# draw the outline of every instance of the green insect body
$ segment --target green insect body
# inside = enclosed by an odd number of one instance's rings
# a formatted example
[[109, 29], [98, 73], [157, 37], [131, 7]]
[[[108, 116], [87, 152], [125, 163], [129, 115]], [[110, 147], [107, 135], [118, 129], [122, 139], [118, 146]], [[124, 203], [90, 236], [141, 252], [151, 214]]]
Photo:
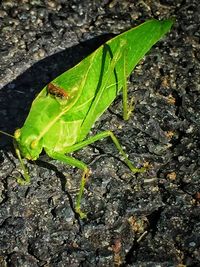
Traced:
[[[22, 128], [15, 131], [14, 135], [16, 151], [19, 158], [22, 164], [20, 153], [24, 157], [31, 160], [36, 160], [39, 156], [43, 149], [50, 157], [79, 168], [83, 170], [81, 184], [75, 208], [81, 217], [86, 216], [81, 210], [81, 200], [85, 183], [89, 175], [89, 169], [85, 163], [66, 154], [75, 151], [105, 137], [110, 136], [117, 148], [123, 156], [126, 164], [134, 173], [144, 171], [144, 168], [136, 169], [128, 159], [119, 142], [112, 132], [108, 131], [102, 132], [92, 137], [86, 138], [95, 122], [110, 105], [117, 96], [121, 89], [123, 94], [123, 115], [124, 119], [128, 119], [130, 115], [132, 107], [127, 102], [127, 89], [126, 80], [136, 65], [153, 45], [172, 27], [172, 20], [159, 21], [155, 20], [150, 20], [113, 38], [99, 48], [74, 67], [59, 76], [51, 82], [51, 87], [48, 85], [40, 92], [33, 102], [28, 116]], [[29, 175], [25, 174], [25, 179], [18, 180], [21, 183], [25, 183], [30, 181]], [[65, 93], [69, 97], [63, 97]], [[48, 88], [52, 89], [49, 94]]]

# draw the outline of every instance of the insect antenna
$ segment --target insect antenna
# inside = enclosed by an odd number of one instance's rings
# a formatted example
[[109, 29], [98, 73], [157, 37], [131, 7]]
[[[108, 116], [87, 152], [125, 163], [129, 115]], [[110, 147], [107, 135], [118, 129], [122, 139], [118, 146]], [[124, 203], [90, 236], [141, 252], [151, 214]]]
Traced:
[[1, 130], [0, 129], [0, 133], [1, 133], [14, 139], [16, 138], [12, 135]]

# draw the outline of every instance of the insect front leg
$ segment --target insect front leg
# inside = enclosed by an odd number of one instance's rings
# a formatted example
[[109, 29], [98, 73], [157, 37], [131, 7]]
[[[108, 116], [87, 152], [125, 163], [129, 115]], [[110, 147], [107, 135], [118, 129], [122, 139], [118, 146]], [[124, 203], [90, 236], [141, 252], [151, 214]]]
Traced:
[[72, 166], [74, 166], [82, 170], [83, 170], [83, 172], [81, 180], [79, 192], [77, 196], [75, 208], [75, 210], [80, 216], [80, 218], [85, 218], [86, 216], [86, 214], [85, 213], [81, 211], [81, 201], [83, 194], [86, 182], [87, 182], [90, 172], [90, 171], [86, 164], [81, 161], [74, 158], [61, 153], [53, 152], [46, 150], [47, 154], [52, 158], [63, 162]]
[[21, 167], [21, 168], [23, 172], [23, 178], [19, 177], [17, 179], [18, 184], [22, 185], [26, 185], [30, 183], [30, 177], [27, 170], [21, 157], [21, 154], [19, 149], [15, 140], [13, 142], [16, 154], [19, 160]]

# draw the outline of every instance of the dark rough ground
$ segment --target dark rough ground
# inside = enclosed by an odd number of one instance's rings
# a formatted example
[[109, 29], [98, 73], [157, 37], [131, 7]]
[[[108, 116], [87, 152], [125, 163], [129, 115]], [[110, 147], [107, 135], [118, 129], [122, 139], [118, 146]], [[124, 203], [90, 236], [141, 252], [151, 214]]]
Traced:
[[21, 127], [34, 97], [46, 83], [79, 61], [115, 33], [119, 33], [152, 17], [161, 19], [176, 16], [176, 22], [171, 32], [151, 50], [148, 56], [139, 64], [129, 81], [130, 95], [134, 95], [137, 100], [134, 116], [126, 123], [121, 119], [121, 100], [120, 96], [95, 126], [94, 132], [106, 129], [114, 130], [133, 162], [138, 165], [147, 160], [151, 165], [149, 172], [133, 176], [120, 159], [119, 155], [110, 140], [103, 140], [74, 154], [79, 158], [90, 164], [93, 172], [85, 192], [83, 206], [88, 215], [88, 220], [79, 221], [72, 210], [72, 206], [80, 178], [81, 172], [51, 159], [44, 155], [36, 164], [27, 163], [33, 182], [28, 186], [19, 186], [15, 179], [19, 174], [19, 163], [14, 155], [11, 140], [1, 135], [0, 148], [0, 266], [34, 267], [39, 266], [51, 267], [78, 266], [140, 266], [145, 267], [156, 266], [167, 267], [200, 266], [199, 178], [200, 152], [199, 140], [200, 116], [200, 44], [200, 11], [199, 0], [122, 1], [60, 0], [55, 1], [25, 0], [17, 1], [5, 0], [0, 3], [0, 77], [1, 82], [0, 99], [0, 129], [12, 133], [16, 127]]

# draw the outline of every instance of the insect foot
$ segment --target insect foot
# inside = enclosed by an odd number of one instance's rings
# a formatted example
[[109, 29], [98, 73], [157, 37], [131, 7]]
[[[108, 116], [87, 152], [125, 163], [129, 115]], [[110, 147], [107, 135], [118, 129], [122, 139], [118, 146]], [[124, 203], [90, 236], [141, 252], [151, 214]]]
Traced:
[[142, 173], [146, 171], [147, 169], [144, 167], [138, 168], [134, 167], [130, 167], [131, 171], [134, 173]]
[[[17, 183], [22, 186], [25, 185], [27, 185], [31, 182], [29, 181], [28, 181], [20, 177], [16, 177]], [[29, 180], [30, 180], [30, 179], [29, 178]]]

